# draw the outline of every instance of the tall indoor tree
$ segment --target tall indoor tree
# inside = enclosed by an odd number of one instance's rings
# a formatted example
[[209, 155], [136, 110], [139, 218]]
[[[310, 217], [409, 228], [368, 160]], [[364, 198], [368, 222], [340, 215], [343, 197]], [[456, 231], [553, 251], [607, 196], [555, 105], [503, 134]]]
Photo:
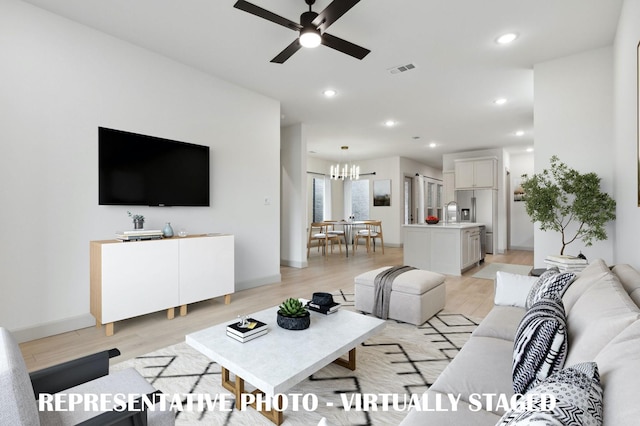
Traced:
[[[525, 206], [527, 213], [534, 222], [538, 222], [541, 230], [545, 231], [549, 230], [560, 232], [562, 239], [562, 246], [559, 254], [563, 255], [567, 245], [579, 239], [583, 241], [586, 246], [591, 246], [593, 241], [606, 240], [607, 236], [605, 227], [606, 223], [616, 218], [615, 212], [616, 202], [606, 193], [600, 192], [600, 178], [594, 173], [582, 174], [563, 163], [555, 155], [550, 158], [551, 168], [533, 176], [523, 175], [523, 181], [521, 185], [525, 194]], [[573, 222], [576, 226], [570, 226]]]

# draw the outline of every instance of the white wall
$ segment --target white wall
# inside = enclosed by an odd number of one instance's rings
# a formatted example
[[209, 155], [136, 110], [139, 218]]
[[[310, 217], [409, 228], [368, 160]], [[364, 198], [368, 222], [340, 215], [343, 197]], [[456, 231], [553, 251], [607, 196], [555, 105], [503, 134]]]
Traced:
[[[613, 194], [614, 173], [613, 132], [613, 83], [612, 48], [606, 47], [535, 65], [534, 76], [535, 172], [550, 168], [549, 159], [554, 153], [563, 162], [582, 173], [595, 172], [601, 179], [601, 190]], [[585, 247], [581, 241], [577, 241], [567, 247], [565, 254], [578, 254], [581, 249], [588, 259], [601, 258], [610, 264], [613, 259], [614, 222], [607, 226], [608, 240], [595, 242], [591, 247]], [[560, 233], [540, 231], [536, 225], [534, 263], [536, 267], [543, 267], [545, 255], [559, 253], [561, 246]], [[626, 154], [634, 159], [637, 154], [635, 148]], [[629, 54], [635, 56], [635, 50]]]
[[640, 268], [640, 253], [638, 241], [640, 234], [640, 210], [638, 206], [638, 168], [638, 89], [638, 42], [640, 38], [640, 0], [625, 0], [622, 10], [614, 47], [614, 109], [615, 167], [614, 171], [615, 185], [614, 195], [617, 203], [614, 256], [616, 263], [628, 263], [636, 268]]
[[299, 268], [307, 266], [306, 249], [306, 241], [304, 237], [307, 231], [306, 213], [307, 209], [307, 167], [306, 130], [304, 124], [298, 124], [283, 128], [281, 136], [281, 162], [282, 166], [281, 179], [281, 264]]
[[[132, 226], [126, 210], [147, 216], [146, 228], [159, 228], [169, 220], [176, 230], [184, 227], [191, 233], [226, 232], [235, 234], [236, 289], [279, 281], [280, 114], [278, 102], [230, 84], [140, 48], [19, 1], [0, 1], [0, 121], [0, 222], [3, 226], [0, 253], [2, 296], [0, 300], [0, 325], [22, 332], [21, 338], [33, 338], [93, 324], [89, 312], [89, 240], [113, 238], [115, 232]], [[98, 125], [211, 146], [211, 208], [165, 208], [98, 206]], [[264, 205], [265, 196], [271, 199], [270, 205]]]
[[534, 172], [534, 153], [525, 153], [523, 154], [510, 154], [510, 177], [511, 181], [510, 190], [510, 212], [511, 222], [509, 247], [513, 249], [530, 250], [534, 250], [534, 226], [525, 209], [525, 203], [521, 201], [515, 202], [513, 195], [514, 190], [518, 187], [522, 180], [521, 176], [524, 174], [531, 176]]

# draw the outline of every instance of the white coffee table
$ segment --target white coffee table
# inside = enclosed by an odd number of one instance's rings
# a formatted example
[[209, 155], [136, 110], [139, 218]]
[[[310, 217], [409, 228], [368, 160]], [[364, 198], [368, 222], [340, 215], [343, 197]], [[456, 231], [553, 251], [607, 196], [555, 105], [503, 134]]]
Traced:
[[[222, 369], [222, 386], [234, 393], [236, 400], [236, 408], [240, 409], [241, 395], [245, 393], [244, 381], [250, 383], [263, 393], [269, 396], [281, 394], [322, 368], [333, 362], [352, 370], [356, 369], [356, 347], [370, 337], [381, 331], [385, 325], [385, 321], [374, 317], [362, 315], [343, 309], [333, 314], [327, 315], [311, 312], [311, 324], [308, 329], [295, 331], [281, 329], [276, 322], [277, 306], [250, 315], [250, 317], [268, 323], [269, 330], [267, 334], [245, 343], [239, 342], [226, 336], [226, 326], [234, 320], [186, 335], [186, 343], [219, 364]], [[269, 411], [259, 411], [279, 426], [283, 420], [282, 411]], [[235, 374], [235, 381], [230, 380], [229, 372]], [[339, 358], [348, 352], [348, 360]]]

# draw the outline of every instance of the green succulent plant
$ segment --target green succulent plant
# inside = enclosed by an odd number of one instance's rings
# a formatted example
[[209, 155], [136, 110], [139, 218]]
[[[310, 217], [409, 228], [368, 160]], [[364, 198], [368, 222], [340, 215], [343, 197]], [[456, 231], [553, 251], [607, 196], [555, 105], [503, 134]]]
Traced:
[[289, 317], [301, 317], [306, 315], [308, 311], [302, 303], [297, 299], [293, 298], [289, 298], [282, 303], [279, 307], [279, 314]]
[[145, 219], [143, 215], [136, 214], [132, 214], [130, 211], [127, 211], [129, 218], [130, 216], [133, 220], [134, 221], [144, 221]]

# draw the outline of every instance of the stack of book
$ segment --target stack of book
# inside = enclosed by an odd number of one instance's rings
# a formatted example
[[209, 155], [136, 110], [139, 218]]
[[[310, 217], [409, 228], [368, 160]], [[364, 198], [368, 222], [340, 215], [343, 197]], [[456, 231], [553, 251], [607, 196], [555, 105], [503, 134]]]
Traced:
[[579, 272], [583, 270], [588, 264], [586, 259], [579, 257], [575, 256], [563, 255], [550, 255], [545, 258], [545, 263], [550, 267], [556, 267], [562, 272]]
[[138, 229], [136, 230], [129, 230], [116, 233], [116, 239], [123, 241], [134, 241], [147, 240], [160, 239], [164, 236], [162, 230], [150, 230]]
[[226, 331], [227, 336], [243, 343], [252, 340], [261, 336], [268, 332], [267, 324], [251, 318], [246, 319], [247, 324], [244, 328], [239, 322], [235, 322], [227, 326]]
[[332, 304], [328, 305], [320, 305], [316, 304], [311, 301], [310, 300], [307, 304], [307, 308], [312, 311], [318, 312], [326, 315], [334, 313], [340, 308], [340, 303], [334, 302]]

